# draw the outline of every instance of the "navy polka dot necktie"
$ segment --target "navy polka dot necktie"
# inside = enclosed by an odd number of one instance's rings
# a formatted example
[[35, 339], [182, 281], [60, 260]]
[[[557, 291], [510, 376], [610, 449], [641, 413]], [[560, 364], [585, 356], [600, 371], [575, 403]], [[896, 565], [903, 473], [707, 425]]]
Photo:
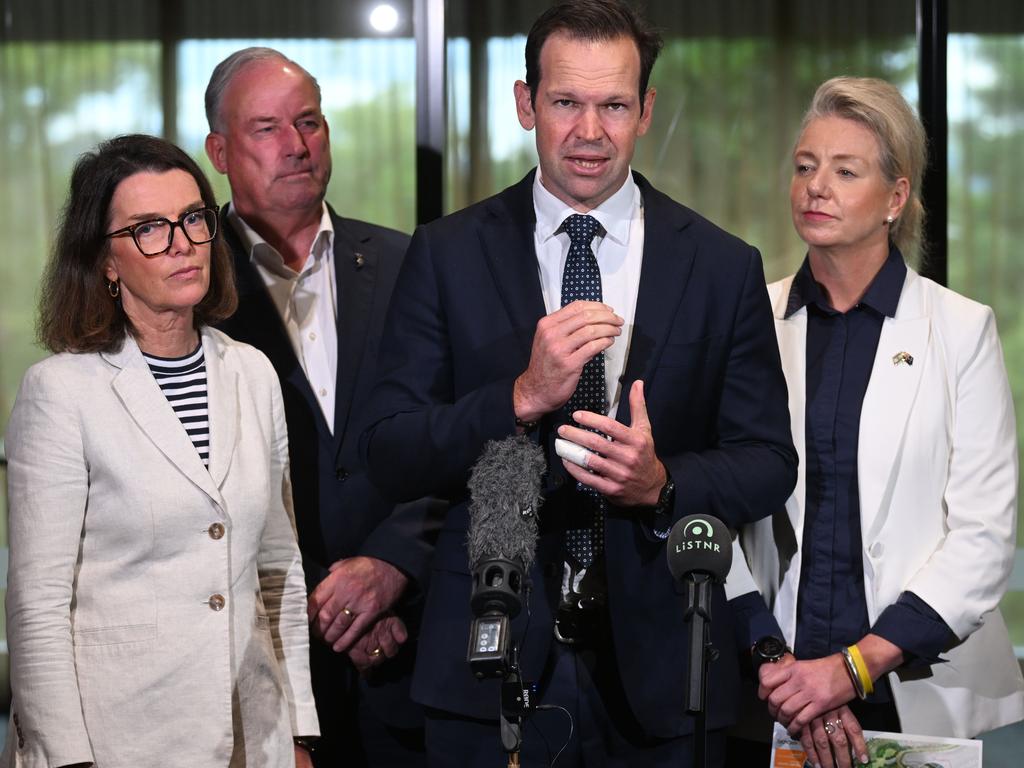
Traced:
[[[602, 302], [602, 290], [600, 270], [591, 246], [592, 241], [600, 228], [599, 222], [591, 216], [575, 214], [568, 217], [563, 224], [563, 230], [570, 236], [570, 245], [564, 269], [561, 290], [561, 306], [578, 300]], [[580, 519], [581, 527], [589, 516], [589, 526], [567, 529], [565, 542], [567, 551], [581, 568], [586, 568], [603, 552], [604, 500], [600, 494], [582, 483], [576, 483], [589, 515]], [[569, 416], [577, 410], [585, 410], [603, 415], [607, 413], [604, 352], [600, 352], [585, 364], [576, 389], [565, 407]]]

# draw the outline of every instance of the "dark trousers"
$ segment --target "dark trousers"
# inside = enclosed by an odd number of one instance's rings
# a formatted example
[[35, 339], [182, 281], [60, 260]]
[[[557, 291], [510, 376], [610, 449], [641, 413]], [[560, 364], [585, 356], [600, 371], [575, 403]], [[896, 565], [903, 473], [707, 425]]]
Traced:
[[[322, 644], [311, 647], [311, 668], [314, 692], [322, 735], [313, 754], [315, 768], [421, 768], [426, 765], [422, 728], [408, 718], [392, 718], [386, 722], [382, 715], [382, 706], [371, 706], [367, 693], [359, 683], [358, 675], [344, 656], [337, 654]], [[393, 709], [416, 708], [410, 701], [397, 702]]]
[[[609, 638], [607, 633], [594, 647], [582, 648], [553, 643], [540, 685], [540, 704], [546, 708], [527, 715], [522, 730], [521, 765], [525, 768], [542, 768], [553, 764], [558, 768], [616, 768], [655, 767], [690, 768], [693, 764], [693, 738], [658, 739], [646, 736], [628, 706]], [[495, 768], [507, 765], [507, 756], [502, 749], [497, 721], [467, 718], [444, 711], [428, 709], [426, 713], [426, 744], [429, 768]], [[718, 768], [724, 765], [725, 736], [723, 732], [709, 733], [707, 767]]]

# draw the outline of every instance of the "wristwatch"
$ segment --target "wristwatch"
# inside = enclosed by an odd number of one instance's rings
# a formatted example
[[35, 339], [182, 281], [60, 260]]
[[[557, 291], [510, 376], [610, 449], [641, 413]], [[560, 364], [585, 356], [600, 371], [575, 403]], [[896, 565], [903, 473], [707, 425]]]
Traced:
[[751, 648], [751, 655], [755, 676], [761, 665], [765, 663], [775, 663], [779, 661], [784, 657], [786, 653], [792, 653], [791, 649], [787, 646], [784, 640], [774, 636], [766, 636], [757, 640]]
[[514, 420], [516, 426], [523, 429], [526, 433], [533, 431], [539, 425], [539, 420], [528, 421], [524, 420], [517, 416], [516, 415]]
[[675, 486], [674, 480], [669, 476], [660, 491], [658, 499], [653, 510], [655, 514], [661, 514], [666, 512], [670, 509], [674, 502]]
[[316, 751], [316, 743], [319, 737], [300, 736], [298, 737], [293, 737], [294, 745], [305, 750], [311, 754]]

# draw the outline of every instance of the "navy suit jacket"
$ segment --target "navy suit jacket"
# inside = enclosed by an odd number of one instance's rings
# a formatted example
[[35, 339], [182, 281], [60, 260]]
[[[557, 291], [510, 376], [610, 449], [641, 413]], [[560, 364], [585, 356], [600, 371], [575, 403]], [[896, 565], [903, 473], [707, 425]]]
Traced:
[[[439, 535], [413, 687], [414, 698], [428, 705], [475, 717], [495, 717], [498, 689], [472, 678], [465, 658], [470, 618], [470, 582], [466, 549], [468, 472], [487, 441], [514, 434], [513, 383], [528, 365], [536, 323], [545, 313], [535, 253], [532, 174], [495, 197], [416, 230], [400, 276], [381, 348], [379, 374], [362, 443], [371, 479], [397, 500], [428, 494], [446, 495], [453, 503]], [[645, 241], [634, 328], [623, 380], [623, 394], [635, 379], [643, 379], [656, 449], [677, 485], [672, 521], [692, 513], [713, 513], [734, 527], [769, 515], [783, 505], [796, 481], [796, 459], [790, 435], [786, 393], [759, 252], [654, 189], [636, 173], [644, 203]], [[688, 639], [683, 619], [685, 600], [668, 572], [664, 541], [653, 534], [648, 513], [611, 507], [606, 520], [608, 606], [620, 674], [632, 711], [651, 735], [668, 737], [691, 733], [694, 724], [684, 711], [684, 680]], [[552, 449], [559, 413], [541, 421], [537, 438], [547, 450], [548, 465], [536, 563], [532, 569], [531, 621], [524, 640], [525, 612], [513, 623], [521, 639], [523, 676], [538, 680], [547, 656], [561, 579], [563, 516], [573, 484]], [[714, 589], [712, 634], [721, 655], [710, 667], [708, 727], [722, 727], [733, 720], [739, 675], [732, 621], [721, 586]], [[628, 398], [624, 393], [616, 417], [630, 423]]]
[[[308, 588], [312, 590], [327, 574], [329, 565], [341, 558], [364, 555], [391, 562], [424, 587], [432, 545], [431, 525], [436, 526], [436, 507], [424, 500], [397, 507], [374, 489], [360, 463], [357, 448], [362, 416], [371, 388], [386, 311], [409, 237], [396, 231], [331, 214], [334, 231], [334, 261], [337, 289], [337, 375], [333, 435], [288, 338], [287, 331], [248, 252], [226, 217], [226, 207], [221, 228], [234, 257], [239, 303], [236, 313], [218, 326], [232, 337], [257, 347], [267, 355], [280, 378], [288, 428], [291, 477], [297, 528]], [[346, 674], [329, 681], [315, 680], [320, 706], [326, 685], [342, 691], [353, 686], [356, 676]], [[417, 628], [419, 609], [414, 595], [398, 610], [413, 632]], [[373, 675], [383, 681], [402, 667], [400, 660], [381, 666]], [[348, 658], [334, 653], [340, 663]], [[323, 644], [312, 638], [313, 647]]]

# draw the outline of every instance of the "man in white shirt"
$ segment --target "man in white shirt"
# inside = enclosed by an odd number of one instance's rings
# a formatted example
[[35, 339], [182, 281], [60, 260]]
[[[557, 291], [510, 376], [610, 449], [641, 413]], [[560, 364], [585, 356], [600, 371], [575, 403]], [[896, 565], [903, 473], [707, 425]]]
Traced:
[[[320, 106], [320, 89], [315, 79], [299, 65], [270, 48], [248, 48], [232, 54], [214, 69], [205, 98], [210, 129], [205, 150], [216, 169], [228, 176], [233, 198], [222, 214], [223, 232], [234, 253], [240, 309], [221, 329], [265, 351], [280, 376], [289, 430], [290, 466], [299, 541], [310, 591], [311, 630], [324, 641], [312, 643], [311, 664], [323, 739], [313, 754], [317, 765], [415, 765], [421, 758], [414, 747], [419, 713], [402, 692], [411, 664], [411, 652], [404, 648], [416, 611], [408, 604], [428, 553], [419, 535], [428, 518], [426, 503], [407, 505], [395, 511], [369, 484], [355, 454], [360, 420], [375, 364], [380, 330], [408, 238], [395, 231], [338, 216], [323, 200], [331, 173], [329, 128]], [[358, 671], [367, 673], [368, 686], [360, 683]]]

